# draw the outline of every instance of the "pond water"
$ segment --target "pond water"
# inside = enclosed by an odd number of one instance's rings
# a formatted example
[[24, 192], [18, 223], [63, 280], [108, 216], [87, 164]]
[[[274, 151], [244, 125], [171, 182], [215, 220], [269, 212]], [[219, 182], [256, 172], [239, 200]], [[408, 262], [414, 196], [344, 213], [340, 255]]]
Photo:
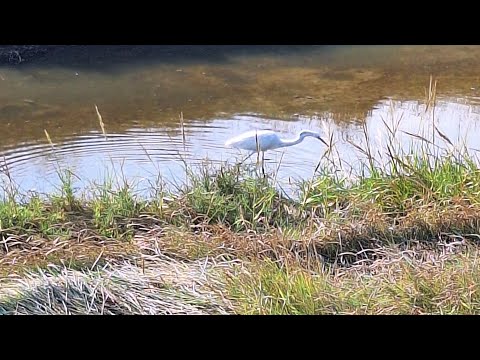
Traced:
[[[216, 164], [235, 161], [246, 154], [223, 146], [228, 138], [250, 129], [272, 129], [293, 137], [299, 130], [306, 129], [332, 134], [342, 158], [353, 167], [358, 163], [354, 148], [347, 142], [362, 143], [362, 124], [366, 124], [373, 147], [381, 148], [388, 133], [384, 124], [400, 121], [397, 141], [407, 145], [412, 137], [403, 132], [417, 133], [432, 121], [425, 114], [425, 98], [431, 75], [437, 80], [435, 118], [436, 125], [453, 143], [466, 140], [471, 150], [480, 149], [480, 46], [156, 46], [71, 46], [60, 49], [28, 63], [0, 67], [0, 121], [3, 129], [0, 143], [1, 179], [7, 181], [6, 171], [24, 193], [33, 190], [43, 194], [53, 191], [59, 184], [57, 169], [70, 169], [76, 176], [75, 186], [82, 188], [95, 182], [102, 183], [105, 176], [121, 176], [137, 184], [140, 191], [148, 190], [159, 179], [168, 184], [182, 184], [185, 180], [185, 167], [201, 166], [207, 161]], [[314, 138], [306, 138], [301, 144], [267, 153], [267, 165], [278, 169], [278, 178], [286, 183], [311, 177], [326, 146]], [[107, 137], [102, 133], [95, 107], [101, 113]], [[48, 143], [46, 131], [54, 145]]]

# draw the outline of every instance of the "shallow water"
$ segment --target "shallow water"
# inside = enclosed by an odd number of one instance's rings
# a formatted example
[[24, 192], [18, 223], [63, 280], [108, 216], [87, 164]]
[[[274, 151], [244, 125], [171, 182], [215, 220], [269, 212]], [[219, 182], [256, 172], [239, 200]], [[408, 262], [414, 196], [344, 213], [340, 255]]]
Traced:
[[[233, 162], [242, 155], [238, 150], [224, 148], [223, 144], [229, 137], [250, 129], [275, 129], [290, 137], [303, 128], [332, 133], [342, 157], [355, 168], [357, 155], [345, 140], [349, 137], [358, 144], [362, 143], [361, 124], [366, 123], [375, 147], [381, 148], [387, 134], [383, 120], [387, 122], [400, 119], [399, 129], [415, 133], [429, 121], [425, 115], [425, 93], [431, 74], [438, 80], [435, 119], [437, 126], [453, 142], [466, 137], [469, 147], [479, 150], [480, 82], [480, 46], [209, 46], [205, 48], [181, 46], [105, 47], [96, 46], [92, 48], [76, 47], [60, 51], [29, 64], [0, 68], [0, 117], [3, 133], [0, 143], [0, 155], [11, 176], [23, 191], [51, 192], [58, 184], [57, 168], [71, 169], [77, 177], [76, 186], [81, 188], [92, 182], [101, 182], [108, 175], [124, 177], [138, 184], [139, 189], [148, 189], [159, 176], [168, 183], [182, 183], [185, 179], [185, 166], [200, 166], [207, 159], [216, 163]], [[275, 168], [280, 162], [278, 178], [285, 182], [311, 177], [325, 147], [320, 141], [307, 137], [300, 145], [267, 153], [267, 165]], [[99, 107], [108, 137], [102, 135], [94, 105]], [[400, 132], [395, 136], [406, 147], [413, 138]], [[53, 148], [47, 141], [45, 129], [51, 137]], [[180, 113], [184, 116], [183, 140]]]

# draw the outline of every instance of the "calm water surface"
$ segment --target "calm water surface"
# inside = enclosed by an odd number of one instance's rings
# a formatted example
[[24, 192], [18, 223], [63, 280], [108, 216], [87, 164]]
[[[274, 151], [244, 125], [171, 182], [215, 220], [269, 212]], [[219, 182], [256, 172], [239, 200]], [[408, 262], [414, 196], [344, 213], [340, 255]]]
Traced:
[[[344, 160], [354, 166], [358, 159], [346, 139], [362, 144], [362, 124], [366, 123], [374, 146], [380, 149], [387, 136], [384, 122], [399, 121], [399, 129], [415, 133], [425, 126], [425, 91], [431, 75], [438, 81], [435, 120], [440, 130], [454, 142], [465, 139], [473, 150], [480, 149], [480, 46], [153, 46], [102, 46], [80, 47], [73, 46], [53, 53], [33, 62], [14, 67], [0, 67], [0, 121], [2, 125], [0, 151], [3, 173], [0, 178], [6, 182], [5, 168], [24, 193], [33, 190], [43, 193], [52, 191], [60, 183], [55, 170], [68, 168], [77, 175], [76, 186], [80, 189], [94, 182], [101, 183], [106, 176], [125, 177], [146, 191], [159, 177], [163, 182], [180, 184], [185, 181], [185, 164], [190, 167], [200, 166], [208, 160], [214, 164], [233, 162], [244, 154], [236, 150], [224, 148], [223, 144], [229, 137], [250, 129], [275, 129], [290, 137], [302, 129], [331, 133]], [[323, 143], [311, 138], [296, 146], [267, 154], [268, 164], [274, 168], [280, 163], [278, 178], [285, 182], [312, 177], [314, 169], [325, 149]], [[103, 137], [95, 110], [95, 104], [102, 115], [108, 137]], [[405, 144], [412, 139], [400, 132], [397, 140]], [[184, 138], [179, 114], [184, 116]], [[49, 133], [54, 148], [47, 141], [45, 130]]]

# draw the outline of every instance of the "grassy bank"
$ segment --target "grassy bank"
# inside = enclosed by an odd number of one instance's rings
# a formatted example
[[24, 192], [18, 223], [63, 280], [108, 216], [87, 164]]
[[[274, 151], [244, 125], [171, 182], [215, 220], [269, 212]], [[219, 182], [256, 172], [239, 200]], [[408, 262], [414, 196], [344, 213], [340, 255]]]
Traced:
[[173, 193], [158, 191], [149, 199], [138, 198], [127, 181], [114, 187], [109, 180], [87, 194], [74, 191], [74, 177], [69, 171], [60, 171], [62, 188], [45, 198], [20, 196], [7, 169], [3, 169], [5, 198], [0, 202], [0, 313], [13, 313], [190, 314], [480, 314], [478, 243], [480, 236], [480, 173], [478, 158], [462, 144], [454, 143], [434, 122], [435, 87], [430, 85], [426, 103], [425, 131], [408, 135], [411, 140], [407, 147], [401, 142], [397, 121], [385, 122], [386, 141], [380, 150], [369, 137], [368, 129], [364, 129], [362, 141], [350, 141], [358, 156], [354, 168], [343, 161], [331, 136], [329, 146], [320, 157], [315, 177], [296, 185], [299, 196], [293, 199], [284, 194], [276, 180], [275, 170], [264, 172], [249, 165], [225, 165], [219, 168], [204, 167], [198, 172], [190, 172], [188, 184]]

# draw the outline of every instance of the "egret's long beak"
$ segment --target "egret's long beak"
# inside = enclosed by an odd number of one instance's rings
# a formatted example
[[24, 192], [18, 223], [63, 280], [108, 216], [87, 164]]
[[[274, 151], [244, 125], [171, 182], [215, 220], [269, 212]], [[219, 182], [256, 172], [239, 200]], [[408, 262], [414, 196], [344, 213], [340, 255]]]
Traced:
[[320, 137], [317, 138], [322, 141], [328, 148], [329, 145]]

